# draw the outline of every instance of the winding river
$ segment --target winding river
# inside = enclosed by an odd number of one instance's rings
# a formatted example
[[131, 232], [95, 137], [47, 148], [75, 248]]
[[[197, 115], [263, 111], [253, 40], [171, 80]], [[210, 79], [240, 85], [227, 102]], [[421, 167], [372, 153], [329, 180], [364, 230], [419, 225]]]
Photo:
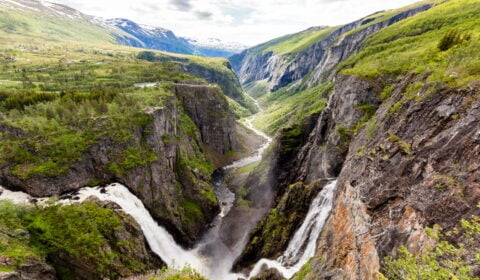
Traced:
[[[214, 226], [206, 232], [193, 249], [187, 250], [178, 245], [170, 234], [152, 218], [150, 214], [141, 201], [124, 186], [117, 184], [112, 184], [103, 189], [99, 187], [85, 188], [78, 191], [77, 200], [72, 202], [82, 201], [91, 196], [95, 196], [102, 200], [115, 202], [127, 213], [133, 217], [140, 225], [152, 251], [165, 261], [169, 267], [181, 268], [188, 265], [195, 269], [210, 280], [236, 280], [240, 278], [249, 279], [266, 267], [275, 268], [288, 278], [297, 272], [313, 256], [316, 245], [316, 240], [325, 222], [332, 207], [332, 199], [336, 182], [332, 181], [320, 192], [311, 205], [305, 221], [292, 238], [287, 249], [281, 257], [275, 260], [262, 259], [255, 266], [249, 275], [232, 273], [231, 269], [235, 260], [241, 253], [244, 248], [248, 232], [243, 233], [244, 238], [233, 244], [226, 245], [221, 237], [223, 228], [222, 224], [231, 211], [235, 201], [235, 195], [228, 189], [224, 180], [226, 174], [244, 166], [260, 161], [265, 150], [273, 140], [267, 135], [253, 126], [256, 115], [245, 119], [246, 126], [264, 139], [264, 143], [250, 156], [236, 161], [229, 165], [216, 171], [213, 175], [213, 186], [218, 198], [221, 210], [213, 222]], [[5, 190], [0, 187], [0, 200], [9, 199], [17, 203], [29, 203], [31, 197], [24, 193]], [[59, 203], [67, 204], [73, 201], [60, 199]], [[41, 202], [42, 198], [36, 200]], [[259, 108], [258, 103], [254, 100]]]

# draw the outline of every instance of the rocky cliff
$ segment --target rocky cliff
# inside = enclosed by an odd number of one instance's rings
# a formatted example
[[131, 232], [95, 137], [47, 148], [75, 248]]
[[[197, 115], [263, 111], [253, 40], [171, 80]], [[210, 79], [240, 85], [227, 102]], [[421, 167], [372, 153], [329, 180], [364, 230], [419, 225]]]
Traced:
[[367, 18], [356, 21], [338, 28], [333, 31], [323, 39], [313, 44], [303, 51], [296, 53], [278, 54], [272, 51], [260, 52], [256, 51], [255, 48], [246, 50], [240, 54], [232, 56], [230, 60], [243, 86], [260, 81], [266, 81], [268, 90], [275, 91], [281, 88], [301, 81], [309, 74], [303, 84], [309, 87], [322, 82], [328, 78], [332, 78], [332, 72], [340, 62], [359, 51], [362, 47], [362, 43], [368, 36], [377, 31], [421, 12], [430, 9], [433, 5], [427, 4], [400, 12], [393, 16], [386, 19], [373, 15]]
[[[119, 206], [110, 202], [102, 202], [92, 197], [87, 199], [85, 203], [72, 206], [67, 210], [63, 210], [61, 217], [56, 217], [57, 220], [43, 219], [43, 225], [49, 225], [48, 229], [39, 230], [39, 225], [34, 225], [31, 220], [37, 215], [58, 215], [58, 208], [51, 210], [39, 209], [33, 210], [20, 207], [16, 209], [9, 209], [13, 212], [18, 211], [17, 216], [12, 220], [13, 215], [4, 219], [0, 228], [0, 240], [4, 254], [0, 257], [0, 266], [4, 272], [0, 272], [0, 280], [42, 280], [65, 279], [117, 279], [147, 272], [165, 265], [149, 248], [140, 227], [134, 219], [119, 210]], [[73, 220], [80, 218], [66, 215], [73, 209], [84, 216], [80, 219], [89, 219], [90, 224], [84, 228], [63, 228], [66, 224], [72, 225], [78, 222]], [[16, 246], [17, 250], [21, 248], [21, 252], [11, 254], [9, 246]], [[100, 222], [102, 214], [108, 215], [108, 223], [104, 224]], [[72, 238], [76, 234], [90, 234], [90, 240], [86, 237], [82, 240], [80, 236]], [[95, 248], [89, 247], [91, 240], [96, 238]], [[15, 226], [5, 223], [5, 219], [14, 222]], [[37, 244], [37, 240], [42, 240], [42, 245]], [[29, 212], [30, 218], [24, 215]], [[5, 242], [11, 243], [6, 246]]]
[[[144, 124], [133, 128], [133, 139], [121, 140], [115, 135], [108, 134], [85, 152], [78, 161], [64, 174], [54, 177], [36, 175], [25, 179], [15, 176], [7, 166], [3, 165], [1, 184], [6, 187], [15, 188], [40, 197], [58, 195], [91, 185], [119, 182], [125, 185], [139, 197], [157, 220], [168, 228], [178, 240], [185, 244], [191, 244], [218, 211], [218, 204], [209, 181], [213, 167], [205, 157], [205, 146], [221, 154], [237, 149], [235, 119], [228, 109], [228, 104], [218, 87], [197, 85], [193, 86], [179, 85], [175, 87], [176, 95], [167, 99], [161, 107], [146, 108], [143, 114]], [[108, 130], [108, 119], [98, 119], [96, 125]]]
[[175, 86], [175, 91], [177, 96], [181, 102], [186, 114], [190, 117], [199, 129], [203, 144], [207, 145], [219, 153], [224, 154], [230, 151], [236, 151], [240, 150], [240, 146], [236, 132], [236, 120], [229, 110], [228, 103], [221, 90], [218, 86], [188, 85], [179, 84]]
[[[376, 21], [376, 15], [334, 31], [340, 33], [321, 51], [309, 52], [327, 42], [323, 39], [303, 53], [289, 57], [306, 58], [297, 65], [291, 61], [285, 67], [272, 53], [261, 56], [249, 56], [246, 51], [242, 64], [234, 66], [245, 83], [267, 79], [271, 90], [281, 89], [295, 95], [295, 86], [307, 87], [326, 81], [335, 83], [333, 90], [317, 98], [328, 98], [327, 106], [320, 112], [306, 117], [303, 124], [292, 124], [277, 131], [276, 142], [267, 160], [273, 164], [251, 176], [250, 192], [252, 200], [260, 190], [272, 189], [275, 196], [272, 210], [251, 234], [251, 244], [259, 244], [258, 248], [248, 246], [237, 263], [243, 265], [250, 265], [260, 258], [276, 258], [285, 248], [282, 236], [290, 236], [295, 230], [295, 216], [303, 214], [297, 208], [284, 208], [286, 202], [298, 196], [291, 191], [303, 188], [303, 195], [308, 195], [311, 190], [308, 186], [317, 183], [319, 179], [338, 178], [333, 210], [318, 240], [316, 253], [305, 271], [295, 279], [378, 279], [380, 272], [385, 272], [384, 259], [399, 256], [399, 248], [404, 247], [414, 255], [430, 250], [434, 241], [426, 228], [438, 225], [446, 232], [459, 226], [460, 222], [479, 215], [480, 211], [477, 205], [480, 198], [479, 170], [480, 166], [479, 117], [479, 97], [480, 89], [477, 75], [467, 74], [468, 82], [447, 83], [445, 77], [456, 79], [459, 74], [443, 64], [432, 66], [443, 70], [436, 76], [431, 74], [431, 70], [390, 72], [386, 70], [365, 74], [366, 70], [361, 68], [353, 76], [339, 72], [339, 63], [357, 53], [360, 60], [379, 50], [380, 45], [401, 38], [401, 32], [414, 36], [430, 32], [430, 27], [419, 30], [420, 22], [440, 18], [449, 6], [440, 8], [427, 15], [403, 25], [396, 25], [399, 21], [432, 7], [427, 5], [401, 11], [386, 20]], [[367, 45], [361, 43], [390, 24], [397, 33], [388, 38], [368, 50], [360, 52]], [[459, 247], [461, 238], [453, 233], [448, 240]], [[438, 64], [447, 58], [432, 44], [433, 53], [439, 53]], [[466, 263], [474, 263], [471, 255], [466, 254], [462, 257]], [[243, 74], [256, 68], [259, 76]], [[472, 273], [476, 275], [478, 266], [474, 264]], [[472, 54], [472, 59], [478, 59], [478, 54]], [[452, 19], [446, 26], [452, 28]], [[268, 65], [257, 69], [263, 62]], [[405, 25], [413, 29], [407, 31]]]

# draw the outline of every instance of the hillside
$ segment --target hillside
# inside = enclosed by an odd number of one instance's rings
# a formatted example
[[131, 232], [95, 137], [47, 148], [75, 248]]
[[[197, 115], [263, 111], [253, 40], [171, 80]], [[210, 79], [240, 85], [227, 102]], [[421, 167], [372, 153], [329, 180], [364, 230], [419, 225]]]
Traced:
[[103, 19], [87, 15], [67, 6], [38, 0], [0, 0], [0, 11], [2, 15], [0, 21], [0, 38], [7, 40], [6, 42], [17, 42], [21, 39], [28, 40], [35, 39], [40, 43], [45, 42], [60, 42], [85, 43], [100, 45], [107, 44], [114, 44], [184, 54], [213, 57], [228, 57], [240, 51], [242, 47], [237, 45], [225, 44], [217, 40], [206, 44], [201, 41], [177, 37], [172, 31], [159, 27], [141, 25], [127, 19]]
[[[479, 118], [478, 106], [480, 87], [479, 19], [480, 1], [425, 1], [400, 9], [377, 13], [344, 26], [289, 35], [255, 47], [230, 59], [245, 89], [255, 96], [261, 96], [260, 101], [266, 108], [255, 121], [256, 125], [276, 136], [275, 144], [258, 171], [250, 176], [247, 183], [251, 188], [244, 198], [255, 201], [259, 193], [271, 188], [276, 194], [273, 209], [251, 234], [250, 244], [237, 262], [237, 267], [253, 266], [260, 258], [276, 259], [284, 252], [292, 235], [300, 225], [299, 207], [321, 180], [334, 177], [338, 180], [332, 212], [318, 240], [314, 257], [294, 279], [377, 279], [380, 271], [390, 279], [448, 279], [456, 276], [462, 279], [478, 279], [478, 264], [474, 256], [478, 251], [478, 231], [466, 229], [478, 220], [480, 195], [478, 178], [479, 162], [478, 122]], [[440, 257], [446, 245], [452, 251], [448, 256]], [[311, 36], [319, 38], [314, 42], [304, 39]]]

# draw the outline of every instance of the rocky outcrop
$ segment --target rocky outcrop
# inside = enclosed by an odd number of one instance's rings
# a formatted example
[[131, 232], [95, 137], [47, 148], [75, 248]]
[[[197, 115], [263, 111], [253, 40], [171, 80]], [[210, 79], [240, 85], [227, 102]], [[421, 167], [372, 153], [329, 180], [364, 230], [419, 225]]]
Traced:
[[[424, 228], [436, 224], [447, 230], [457, 226], [461, 219], [480, 214], [480, 209], [476, 207], [480, 197], [480, 102], [478, 98], [480, 88], [473, 83], [466, 89], [433, 88], [419, 77], [411, 75], [399, 80], [391, 80], [386, 83], [395, 90], [385, 102], [380, 97], [385, 81], [362, 80], [353, 76], [335, 76], [336, 85], [326, 107], [316, 118], [316, 124], [305, 141], [305, 135], [291, 139], [298, 141], [291, 153], [272, 169], [273, 174], [287, 174], [271, 186], [278, 196], [273, 209], [280, 207], [289, 193], [284, 187], [285, 183], [301, 182], [305, 184], [331, 177], [338, 177], [336, 197], [331, 215], [318, 239], [316, 256], [311, 262], [311, 268], [305, 279], [375, 279], [381, 269], [381, 260], [386, 256], [394, 256], [401, 246], [406, 246], [412, 253], [420, 253], [430, 242]], [[250, 261], [264, 257], [275, 258], [282, 249], [274, 250], [264, 254], [258, 253], [266, 248], [251, 250], [250, 245], [244, 253], [252, 256]], [[268, 215], [252, 235], [258, 237], [253, 242], [269, 238], [272, 234], [263, 232], [270, 219]], [[426, 84], [412, 97], [406, 98], [409, 84]], [[281, 213], [281, 217], [289, 217], [298, 212], [298, 208], [292, 207]], [[273, 148], [270, 158], [277, 160], [283, 149]], [[262, 188], [262, 181], [252, 181], [252, 192]], [[275, 147], [279, 147], [285, 132], [281, 131], [276, 140]], [[273, 244], [282, 244], [280, 239]]]
[[239, 77], [243, 86], [253, 82], [260, 81], [267, 81], [269, 90], [273, 92], [281, 88], [294, 83], [300, 81], [309, 74], [307, 79], [305, 85], [310, 87], [333, 77], [333, 72], [338, 64], [350, 56], [358, 52], [362, 47], [361, 43], [369, 36], [377, 31], [416, 14], [423, 11], [430, 9], [432, 5], [428, 4], [405, 11], [387, 19], [374, 24], [370, 23], [376, 19], [372, 16], [367, 19], [362, 19], [343, 26], [337, 29], [323, 39], [315, 43], [302, 52], [282, 55], [271, 52], [261, 53], [256, 52], [254, 48], [243, 52], [230, 58], [234, 69]]
[[192, 62], [185, 64], [181, 64], [182, 69], [186, 72], [194, 76], [199, 77], [204, 79], [210, 83], [217, 84], [225, 95], [231, 98], [252, 112], [255, 112], [257, 109], [253, 103], [244, 93], [237, 77], [232, 70], [232, 66], [229, 61], [226, 60], [224, 63], [225, 69], [217, 69], [210, 67], [206, 67], [200, 64]]
[[274, 209], [272, 209], [266, 219], [262, 220], [256, 228], [251, 233], [250, 241], [247, 245], [242, 254], [236, 261], [236, 268], [248, 267], [254, 264], [256, 260], [264, 258], [276, 259], [281, 256], [286, 249], [296, 229], [300, 227], [303, 220], [306, 215], [313, 200], [321, 190], [326, 183], [319, 181], [306, 186], [301, 183], [292, 184], [282, 196]]
[[204, 85], [190, 85], [176, 84], [175, 89], [176, 95], [181, 101], [186, 114], [190, 117], [199, 129], [201, 137], [203, 143], [219, 153], [224, 154], [230, 151], [238, 151], [240, 147], [236, 133], [236, 122], [235, 118], [229, 111], [228, 102], [222, 93], [220, 88], [216, 86]]
[[[98, 239], [98, 246], [91, 246], [91, 237], [79, 236], [74, 248], [65, 249], [71, 244], [62, 240], [51, 243], [53, 236], [43, 237], [44, 232], [30, 225], [24, 230], [18, 228], [10, 232], [0, 227], [0, 240], [4, 245], [6, 240], [18, 246], [23, 246], [20, 255], [0, 255], [0, 268], [12, 272], [0, 272], [0, 280], [43, 280], [66, 279], [117, 279], [151, 271], [165, 266], [162, 260], [150, 250], [139, 224], [130, 216], [124, 213], [117, 204], [110, 202], [103, 202], [94, 197], [86, 198], [84, 203], [93, 205], [99, 209], [105, 208], [108, 212], [108, 218], [119, 223], [112, 227], [108, 227], [91, 220], [90, 222], [98, 232], [89, 232], [74, 228], [60, 228], [67, 237], [80, 232], [94, 235], [98, 234], [102, 237]], [[83, 219], [96, 219], [91, 216], [92, 212], [85, 211]], [[74, 218], [68, 215], [60, 218], [67, 220]], [[25, 222], [17, 219], [18, 224], [14, 228]], [[44, 222], [46, 227], [56, 226]], [[76, 205], [73, 207], [80, 207], [86, 205]], [[36, 244], [42, 241], [42, 245]]]
[[56, 274], [54, 268], [45, 262], [39, 260], [35, 260], [31, 259], [32, 260], [27, 260], [24, 264], [20, 265], [15, 271], [11, 272], [0, 272], [0, 280], [53, 280], [57, 279]]
[[[57, 269], [57, 275], [62, 279], [65, 277], [74, 277], [70, 279], [84, 280], [91, 279], [102, 279], [106, 278], [117, 279], [143, 273], [160, 268], [165, 265], [161, 259], [150, 250], [147, 243], [140, 225], [130, 216], [119, 210], [117, 210], [113, 213], [121, 219], [121, 225], [113, 230], [107, 231], [103, 231], [104, 237], [109, 242], [95, 253], [98, 256], [107, 256], [114, 252], [119, 256], [112, 263], [110, 267], [98, 267], [98, 264], [91, 260], [89, 256], [76, 256], [64, 251], [58, 251], [51, 253], [48, 257], [48, 262]], [[114, 203], [108, 202], [102, 202], [93, 197], [85, 200], [90, 203], [95, 203], [111, 209], [119, 209], [120, 207]]]
[[[56, 177], [34, 176], [24, 179], [14, 176], [7, 165], [2, 166], [0, 183], [7, 187], [24, 191], [31, 195], [39, 197], [58, 195], [78, 189], [85, 186], [118, 182], [125, 185], [142, 200], [154, 218], [167, 228], [182, 244], [191, 245], [218, 211], [218, 205], [210, 183], [210, 168], [205, 156], [204, 145], [221, 153], [237, 149], [238, 146], [233, 115], [228, 110], [228, 104], [217, 87], [198, 85], [194, 86], [176, 85], [177, 96], [164, 101], [163, 107], [147, 108], [143, 115], [147, 122], [133, 129], [133, 137], [126, 142], [108, 134], [97, 141], [66, 173]], [[96, 125], [107, 130], [109, 125], [107, 120], [99, 119]], [[177, 98], [182, 101], [182, 106], [177, 105]]]
[[305, 146], [302, 147], [295, 160], [296, 165], [295, 170], [297, 179], [308, 183], [320, 178], [333, 178], [338, 176], [342, 167], [352, 137], [355, 132], [362, 123], [362, 118], [368, 118], [368, 115], [375, 111], [381, 102], [378, 93], [380, 89], [374, 82], [360, 80], [354, 77], [337, 76], [336, 83], [333, 93], [329, 99], [327, 106], [321, 113], [315, 128], [311, 134]]
[[480, 153], [479, 129], [480, 105], [478, 97], [479, 88], [469, 90], [441, 89], [429, 94], [426, 87], [418, 93], [422, 100], [406, 102], [398, 112], [392, 112], [391, 106], [401, 99], [406, 86], [411, 82], [411, 78], [407, 78], [396, 86], [396, 90], [391, 99], [380, 107], [375, 116], [377, 125], [375, 134], [368, 136], [365, 128], [353, 141], [339, 179], [339, 190], [334, 208], [321, 236], [317, 254], [324, 262], [316, 262], [317, 270], [307, 279], [319, 279], [313, 276], [320, 272], [344, 277], [355, 275], [356, 279], [370, 279], [375, 277], [375, 273], [380, 267], [379, 260], [387, 255], [395, 255], [398, 248], [404, 245], [412, 252], [419, 252], [424, 248], [428, 241], [423, 228], [437, 223], [446, 230], [456, 226], [459, 220], [480, 212], [476, 205], [480, 198], [480, 183], [479, 179]]

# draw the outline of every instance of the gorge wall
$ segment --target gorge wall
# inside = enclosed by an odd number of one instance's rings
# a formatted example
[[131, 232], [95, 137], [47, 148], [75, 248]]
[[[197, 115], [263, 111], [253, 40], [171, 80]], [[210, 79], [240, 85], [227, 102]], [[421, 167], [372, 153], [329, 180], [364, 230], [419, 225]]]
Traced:
[[[286, 203], [297, 201], [299, 187], [307, 195], [319, 180], [338, 176], [338, 181], [333, 210], [318, 240], [316, 255], [310, 263], [310, 269], [300, 279], [377, 279], [384, 257], [397, 255], [397, 251], [402, 245], [415, 254], [423, 252], [432, 241], [425, 232], [425, 228], [437, 224], [447, 230], [459, 225], [460, 220], [480, 213], [477, 203], [480, 199], [479, 168], [479, 82], [472, 82], [467, 87], [457, 88], [428, 84], [425, 76], [412, 74], [365, 77], [343, 75], [336, 70], [339, 64], [365, 47], [364, 40], [381, 29], [432, 8], [432, 5], [424, 5], [401, 11], [384, 20], [370, 24], [376, 20], [375, 15], [337, 29], [328, 36], [300, 53], [281, 55], [271, 52], [260, 54], [250, 49], [231, 59], [243, 85], [266, 81], [273, 97], [276, 90], [282, 88], [293, 91], [328, 81], [334, 83], [334, 88], [317, 98], [329, 98], [326, 107], [319, 113], [306, 117], [302, 123], [278, 130], [276, 140], [268, 158], [274, 165], [252, 176], [250, 193], [253, 197], [269, 183], [276, 193], [273, 209], [251, 234], [251, 243], [259, 246], [248, 246], [238, 261], [238, 267], [252, 265], [257, 259], [278, 257], [286, 248], [286, 241], [296, 230], [295, 221], [305, 215], [297, 207], [287, 208]], [[391, 92], [385, 96], [387, 86]], [[412, 90], [413, 85], [422, 85]], [[281, 156], [287, 151], [288, 157]], [[267, 177], [273, 180], [258, 179]]]
[[[234, 117], [228, 109], [228, 103], [219, 88], [206, 85], [178, 85], [172, 90], [176, 93], [166, 100], [162, 106], [147, 108], [143, 113], [147, 121], [144, 125], [133, 128], [133, 138], [125, 142], [107, 136], [100, 139], [82, 155], [81, 159], [70, 168], [66, 173], [56, 177], [34, 176], [27, 178], [20, 178], [14, 175], [7, 164], [2, 167], [1, 185], [20, 190], [34, 196], [41, 197], [64, 194], [89, 185], [119, 182], [129, 187], [144, 203], [158, 221], [166, 226], [178, 240], [185, 244], [192, 244], [213, 217], [218, 212], [218, 204], [209, 181], [213, 167], [205, 157], [205, 146], [221, 154], [238, 149]], [[138, 162], [128, 163], [130, 149], [143, 158]], [[98, 119], [97, 126], [104, 126], [103, 119]]]

